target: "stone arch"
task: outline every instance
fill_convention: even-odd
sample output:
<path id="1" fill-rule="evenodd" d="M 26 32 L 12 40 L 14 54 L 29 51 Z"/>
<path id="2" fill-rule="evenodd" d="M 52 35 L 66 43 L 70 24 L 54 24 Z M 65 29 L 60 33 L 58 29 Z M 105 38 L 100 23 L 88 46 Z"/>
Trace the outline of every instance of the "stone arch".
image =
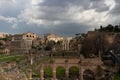
<path id="1" fill-rule="evenodd" d="M 62 66 L 58 66 L 56 69 L 56 78 L 61 79 L 61 80 L 65 79 L 66 75 L 65 77 L 65 68 Z"/>
<path id="2" fill-rule="evenodd" d="M 86 69 L 83 73 L 83 80 L 95 80 L 94 71 L 90 70 L 91 69 Z"/>
<path id="3" fill-rule="evenodd" d="M 79 68 L 76 66 L 71 66 L 69 69 L 69 80 L 74 80 L 79 79 Z"/>
<path id="4" fill-rule="evenodd" d="M 99 65 L 95 68 L 95 78 L 98 80 L 100 80 L 104 77 L 105 73 L 104 69 Z"/>
<path id="5" fill-rule="evenodd" d="M 44 77 L 45 79 L 49 79 L 53 77 L 53 73 L 52 68 L 51 66 L 44 66 Z"/>

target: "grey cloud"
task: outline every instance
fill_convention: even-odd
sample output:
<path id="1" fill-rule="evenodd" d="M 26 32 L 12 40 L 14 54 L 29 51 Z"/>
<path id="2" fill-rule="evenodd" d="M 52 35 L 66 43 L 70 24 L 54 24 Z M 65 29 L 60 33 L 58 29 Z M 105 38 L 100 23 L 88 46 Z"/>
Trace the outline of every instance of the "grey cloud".
<path id="1" fill-rule="evenodd" d="M 37 17 L 34 18 L 39 19 L 50 21 L 55 21 L 57 20 L 69 22 L 70 20 L 70 19 L 72 20 L 70 17 L 75 14 L 77 13 L 72 13 L 71 11 L 71 14 L 68 14 L 68 9 L 71 7 L 76 6 L 77 8 L 80 8 L 80 7 L 84 9 L 82 10 L 94 9 L 98 12 L 102 12 L 108 10 L 109 8 L 109 7 L 105 5 L 103 0 L 49 0 L 51 1 L 47 0 L 42 1 L 44 2 L 37 4 L 39 5 L 34 5 L 38 7 L 38 9 L 39 13 Z M 79 14 L 81 12 L 83 12 L 79 9 L 78 10 Z M 90 7 L 90 3 L 94 4 Z"/>
<path id="2" fill-rule="evenodd" d="M 54 32 L 59 34 L 60 33 L 65 35 L 66 33 L 66 35 L 70 34 L 68 35 L 76 34 L 78 32 L 84 32 L 92 28 L 93 30 L 92 24 L 93 26 L 95 23 L 96 25 L 99 20 L 100 19 L 95 19 L 95 16 L 98 16 L 100 12 L 108 11 L 109 9 L 109 8 L 104 2 L 104 0 L 44 0 L 44 1 L 34 5 L 31 6 L 34 8 L 30 8 L 27 10 L 25 11 L 29 11 L 26 16 L 26 13 L 22 13 L 25 14 L 23 18 L 23 20 L 25 16 L 29 23 L 30 22 L 32 22 L 32 21 L 28 21 L 30 20 L 33 19 L 33 24 L 34 24 L 34 25 L 38 23 L 38 28 L 44 30 L 41 32 L 45 32 L 48 31 L 48 32 L 53 30 Z M 47 21 L 51 23 L 52 24 L 46 25 L 47 24 L 49 23 L 43 23 L 41 26 L 40 21 L 43 21 L 41 20 L 46 21 Z M 54 21 L 60 21 L 60 24 L 54 25 Z M 93 10 L 94 8 L 95 12 L 93 11 L 89 16 L 89 12 L 91 10 Z M 50 28 L 45 28 L 44 29 L 45 25 Z M 92 25 L 88 26 L 89 24 L 90 22 Z M 88 12 L 84 13 L 86 11 L 88 11 Z M 69 11 L 70 8 L 70 13 Z M 95 22 L 96 20 L 97 22 Z M 29 29 L 31 29 L 30 27 Z"/>
<path id="3" fill-rule="evenodd" d="M 0 32 L 8 33 L 12 34 L 17 32 L 15 31 L 13 31 L 15 30 L 11 28 L 11 24 L 7 24 L 6 22 L 2 21 L 0 21 Z"/>
<path id="4" fill-rule="evenodd" d="M 35 17 L 38 19 L 49 20 L 54 20 L 52 21 L 57 20 L 63 20 L 61 21 L 67 20 L 72 16 L 70 15 L 75 13 L 70 12 L 72 13 L 70 14 L 67 14 L 69 8 L 72 7 L 77 6 L 75 7 L 80 8 L 78 12 L 81 12 L 81 7 L 84 11 L 85 10 L 95 9 L 97 13 L 98 12 L 103 12 L 109 10 L 109 8 L 104 2 L 104 0 L 49 0 L 51 1 L 47 0 L 43 0 L 45 1 L 43 3 L 39 3 L 39 4 L 35 6 L 38 6 L 39 16 Z M 90 6 L 91 4 L 92 2 L 92 6 Z"/>
<path id="5" fill-rule="evenodd" d="M 95 21 L 99 22 L 99 19 L 95 20 L 95 16 L 99 16 L 97 15 L 102 12 L 110 10 L 109 9 L 109 8 L 104 2 L 104 0 L 42 0 L 44 1 L 37 4 L 31 4 L 31 1 L 33 0 L 16 0 L 18 4 L 19 5 L 15 5 L 11 6 L 6 4 L 5 6 L 7 7 L 1 7 L 0 16 L 1 14 L 4 16 L 14 17 L 20 21 L 22 22 L 18 22 L 18 28 L 13 31 L 14 32 L 19 32 L 19 33 L 23 32 L 30 31 L 40 34 L 45 34 L 45 33 L 53 31 L 54 32 L 57 34 L 61 34 L 67 36 L 69 35 L 72 36 L 77 33 L 80 32 L 85 32 L 90 29 L 94 27 L 94 23 L 97 24 Z M 40 20 L 51 22 L 51 23 L 52 24 L 46 25 L 48 23 L 40 24 Z M 60 23 L 56 25 L 56 24 L 52 23 L 55 21 L 60 21 Z M 27 22 L 32 22 L 33 19 L 33 24 L 27 24 Z M 89 13 L 90 11 L 94 9 L 96 11 L 92 11 L 89 16 Z M 89 25 L 89 23 L 93 23 L 93 25 Z M 26 4 L 30 4 L 26 7 L 25 6 Z M 22 15 L 24 17 L 19 17 Z"/>
<path id="6" fill-rule="evenodd" d="M 87 32 L 87 30 L 91 27 L 89 26 L 84 24 L 74 23 L 64 23 L 66 24 L 57 25 L 56 27 L 52 28 L 51 27 L 51 31 L 55 32 L 57 34 L 61 34 L 65 36 L 73 36 L 77 33 L 82 33 Z"/>
<path id="7" fill-rule="evenodd" d="M 104 2 L 104 0 L 91 0 L 91 4 L 92 4 L 91 8 L 96 10 L 98 12 L 108 11 L 109 10 L 109 6 L 107 6 Z"/>
<path id="8" fill-rule="evenodd" d="M 113 15 L 120 15 L 120 0 L 115 0 L 116 5 L 115 6 L 111 11 L 110 13 Z"/>
<path id="9" fill-rule="evenodd" d="M 67 9 L 64 9 L 60 7 L 42 7 L 44 8 L 38 10 L 43 13 L 39 15 L 41 16 L 37 17 L 38 18 L 42 19 L 53 20 L 60 19 L 60 15 L 61 17 L 62 18 L 61 14 L 62 15 L 65 15 L 64 12 L 65 14 Z"/>
<path id="10" fill-rule="evenodd" d="M 15 0 L 17 2 L 14 2 L 14 0 L 4 0 L 0 0 L 0 15 L 5 16 L 13 17 L 17 17 L 20 13 L 23 9 L 24 11 L 24 9 L 26 5 L 27 4 L 31 1 L 29 0 Z"/>
<path id="11" fill-rule="evenodd" d="M 55 26 L 51 25 L 46 27 L 47 26 L 41 25 L 37 26 L 39 25 L 27 25 L 26 23 L 22 23 L 22 24 L 17 25 L 22 27 L 18 27 L 20 28 L 15 30 L 20 33 L 22 32 L 26 32 L 31 31 L 36 33 L 40 35 L 41 36 L 42 36 L 47 33 L 54 32 L 56 34 L 63 36 L 73 36 L 77 33 L 82 33 L 87 32 L 88 29 L 92 27 L 85 24 L 73 23 L 68 23 L 62 24 Z"/>
<path id="12" fill-rule="evenodd" d="M 110 14 L 112 18 L 113 16 L 112 20 L 113 19 L 111 24 L 116 25 L 120 23 L 120 0 L 113 0 L 115 1 L 115 5 L 109 13 L 109 16 Z M 111 18 L 110 17 L 110 19 L 111 19 Z"/>
<path id="13" fill-rule="evenodd" d="M 45 0 L 44 2 L 39 4 L 39 6 L 43 6 L 54 7 L 60 7 L 65 8 L 71 5 L 71 6 L 84 7 L 82 8 L 86 10 L 89 9 L 97 9 L 95 10 L 100 12 L 103 11 L 110 9 L 109 8 L 104 2 L 104 0 L 54 0 L 48 1 L 50 0 Z M 93 5 L 90 7 L 90 6 L 92 2 Z"/>

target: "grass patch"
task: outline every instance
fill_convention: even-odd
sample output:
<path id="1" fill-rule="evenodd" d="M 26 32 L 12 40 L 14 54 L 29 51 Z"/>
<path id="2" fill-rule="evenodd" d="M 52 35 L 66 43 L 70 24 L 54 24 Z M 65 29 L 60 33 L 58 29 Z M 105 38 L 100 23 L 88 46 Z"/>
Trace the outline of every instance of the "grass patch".
<path id="1" fill-rule="evenodd" d="M 33 74 L 32 77 L 35 78 L 39 78 L 40 77 L 40 73 L 39 70 L 33 70 Z"/>
<path id="2" fill-rule="evenodd" d="M 22 56 L 7 56 L 9 57 L 4 57 L 0 58 L 0 61 L 8 62 L 19 61 L 24 59 L 26 57 Z"/>
<path id="3" fill-rule="evenodd" d="M 2 58 L 6 56 L 7 55 L 1 54 L 0 53 L 0 58 Z"/>

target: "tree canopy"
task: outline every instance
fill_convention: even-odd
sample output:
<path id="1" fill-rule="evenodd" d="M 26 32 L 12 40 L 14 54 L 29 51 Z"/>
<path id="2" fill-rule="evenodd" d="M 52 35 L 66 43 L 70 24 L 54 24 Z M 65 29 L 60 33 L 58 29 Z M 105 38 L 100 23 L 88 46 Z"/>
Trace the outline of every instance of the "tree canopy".
<path id="1" fill-rule="evenodd" d="M 99 29 L 95 29 L 99 31 L 112 32 L 120 32 L 120 25 L 114 25 L 114 26 L 110 24 L 108 24 L 108 25 L 104 27 L 101 25 Z"/>

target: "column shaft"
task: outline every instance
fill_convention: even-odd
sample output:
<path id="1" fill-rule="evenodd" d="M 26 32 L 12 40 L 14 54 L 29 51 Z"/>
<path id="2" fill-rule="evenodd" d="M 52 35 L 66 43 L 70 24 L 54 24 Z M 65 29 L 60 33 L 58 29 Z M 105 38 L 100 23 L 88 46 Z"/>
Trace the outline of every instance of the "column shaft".
<path id="1" fill-rule="evenodd" d="M 56 68 L 54 64 L 53 65 L 53 79 L 56 80 Z"/>
<path id="2" fill-rule="evenodd" d="M 42 64 L 40 71 L 40 76 L 41 80 L 44 80 L 44 68 Z"/>
<path id="3" fill-rule="evenodd" d="M 66 80 L 69 80 L 69 69 L 67 68 L 65 72 L 66 76 Z"/>

